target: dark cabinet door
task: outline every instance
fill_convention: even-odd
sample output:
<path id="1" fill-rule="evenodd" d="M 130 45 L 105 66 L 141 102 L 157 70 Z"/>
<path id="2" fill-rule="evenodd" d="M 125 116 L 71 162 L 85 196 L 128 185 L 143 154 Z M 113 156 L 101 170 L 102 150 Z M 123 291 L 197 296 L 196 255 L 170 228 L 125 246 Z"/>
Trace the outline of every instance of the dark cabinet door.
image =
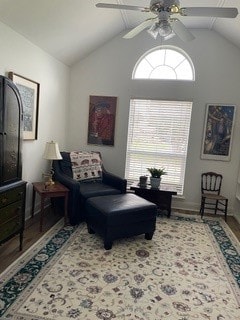
<path id="1" fill-rule="evenodd" d="M 17 88 L 13 82 L 6 77 L 0 76 L 0 244 L 6 241 L 17 234 L 20 234 L 20 251 L 22 247 L 25 216 L 25 206 L 26 182 L 21 180 L 22 171 L 21 148 L 23 121 L 22 105 L 20 95 Z"/>
<path id="2" fill-rule="evenodd" d="M 22 123 L 22 108 L 20 96 L 18 90 L 14 84 L 4 77 L 0 77 L 0 81 L 1 83 L 0 87 L 1 91 L 0 96 L 1 101 L 0 106 L 0 116 L 1 120 L 0 137 L 0 169 L 0 186 L 12 183 L 21 179 L 22 164 L 21 157 L 21 145 Z"/>

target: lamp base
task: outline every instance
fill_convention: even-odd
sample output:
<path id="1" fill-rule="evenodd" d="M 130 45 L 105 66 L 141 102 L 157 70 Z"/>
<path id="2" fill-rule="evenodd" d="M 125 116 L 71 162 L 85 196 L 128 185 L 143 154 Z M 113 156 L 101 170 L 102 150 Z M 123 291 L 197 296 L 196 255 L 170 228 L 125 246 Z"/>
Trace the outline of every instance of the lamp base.
<path id="1" fill-rule="evenodd" d="M 45 190 L 47 190 L 51 188 L 55 183 L 52 178 L 52 173 L 43 173 L 44 185 Z"/>

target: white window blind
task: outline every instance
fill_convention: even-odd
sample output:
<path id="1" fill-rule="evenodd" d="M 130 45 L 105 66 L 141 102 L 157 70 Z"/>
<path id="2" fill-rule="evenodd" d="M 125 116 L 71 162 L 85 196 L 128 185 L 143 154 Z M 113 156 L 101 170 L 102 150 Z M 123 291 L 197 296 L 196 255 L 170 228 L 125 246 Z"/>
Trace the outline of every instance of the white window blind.
<path id="1" fill-rule="evenodd" d="M 125 175 L 126 179 L 131 182 L 139 180 L 139 176 L 149 174 L 146 168 L 151 167 L 164 167 L 168 173 L 162 177 L 162 182 L 176 187 L 179 195 L 183 194 L 184 181 L 187 153 L 190 124 L 191 118 L 192 102 L 174 101 L 144 100 L 142 99 L 132 99 L 130 102 L 130 109 L 128 131 L 128 136 L 126 160 Z"/>

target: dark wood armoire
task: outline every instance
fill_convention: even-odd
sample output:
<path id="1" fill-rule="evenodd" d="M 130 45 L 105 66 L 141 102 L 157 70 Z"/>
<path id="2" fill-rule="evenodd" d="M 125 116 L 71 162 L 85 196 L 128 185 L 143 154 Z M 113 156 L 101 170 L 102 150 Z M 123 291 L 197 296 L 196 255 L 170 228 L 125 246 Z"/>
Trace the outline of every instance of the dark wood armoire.
<path id="1" fill-rule="evenodd" d="M 11 80 L 3 76 L 0 76 L 0 245 L 12 237 L 18 234 L 20 235 L 20 250 L 22 250 L 22 246 L 25 216 L 25 208 L 26 182 L 22 181 L 22 159 L 21 155 L 22 143 L 23 117 L 23 113 L 21 100 L 18 89 Z"/>

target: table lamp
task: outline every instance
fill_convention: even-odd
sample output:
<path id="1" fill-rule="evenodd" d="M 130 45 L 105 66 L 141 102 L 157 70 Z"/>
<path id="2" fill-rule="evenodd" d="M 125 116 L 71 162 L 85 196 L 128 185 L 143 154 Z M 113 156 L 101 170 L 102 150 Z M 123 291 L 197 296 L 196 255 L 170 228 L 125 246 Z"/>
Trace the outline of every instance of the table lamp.
<path id="1" fill-rule="evenodd" d="M 61 160 L 62 158 L 62 157 L 59 150 L 58 143 L 51 141 L 52 142 L 47 142 L 43 156 L 44 159 L 49 160 L 51 161 L 51 168 L 50 173 L 43 174 L 45 175 L 43 176 L 48 178 L 48 179 L 45 183 L 45 188 L 50 187 L 48 186 L 54 185 L 54 181 L 52 179 L 54 172 L 52 166 L 52 161 L 54 160 Z"/>

